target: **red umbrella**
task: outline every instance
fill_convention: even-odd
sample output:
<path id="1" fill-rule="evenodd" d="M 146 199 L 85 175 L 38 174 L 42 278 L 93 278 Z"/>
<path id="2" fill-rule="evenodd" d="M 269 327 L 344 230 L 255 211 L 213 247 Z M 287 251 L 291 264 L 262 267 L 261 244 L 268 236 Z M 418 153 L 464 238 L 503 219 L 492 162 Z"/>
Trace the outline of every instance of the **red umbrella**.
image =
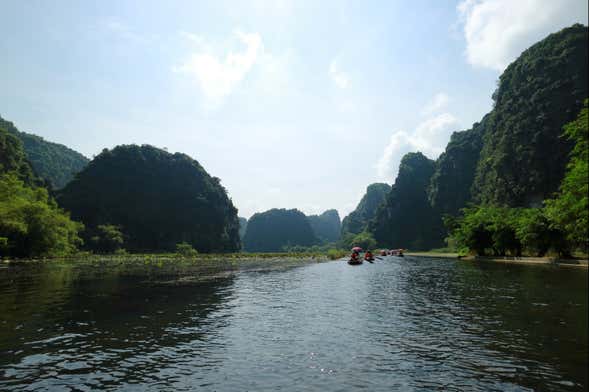
<path id="1" fill-rule="evenodd" d="M 358 246 L 354 247 L 353 246 L 352 251 L 358 252 L 361 252 L 362 250 L 362 248 L 360 247 L 356 247 Z"/>

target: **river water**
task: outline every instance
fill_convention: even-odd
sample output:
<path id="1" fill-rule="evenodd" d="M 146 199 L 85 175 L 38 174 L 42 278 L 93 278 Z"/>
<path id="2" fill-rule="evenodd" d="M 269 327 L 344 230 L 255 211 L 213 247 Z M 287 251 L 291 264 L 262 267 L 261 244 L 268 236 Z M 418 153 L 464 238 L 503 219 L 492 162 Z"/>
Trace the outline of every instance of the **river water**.
<path id="1" fill-rule="evenodd" d="M 107 268 L 63 264 L 0 268 L 0 390 L 84 391 L 89 390 L 235 391 L 462 390 L 533 390 L 578 391 L 588 389 L 587 300 L 587 269 L 463 262 L 437 259 L 393 257 L 354 267 L 340 261 L 283 268 L 264 268 L 175 278 L 112 271 Z"/>

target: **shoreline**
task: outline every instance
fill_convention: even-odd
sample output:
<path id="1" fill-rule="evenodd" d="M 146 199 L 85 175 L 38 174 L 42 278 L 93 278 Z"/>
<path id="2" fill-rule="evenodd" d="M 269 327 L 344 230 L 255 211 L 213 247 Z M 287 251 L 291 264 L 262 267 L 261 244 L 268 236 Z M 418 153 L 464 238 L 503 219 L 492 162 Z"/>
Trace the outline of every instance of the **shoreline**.
<path id="1" fill-rule="evenodd" d="M 450 259 L 469 261 L 477 261 L 501 263 L 512 264 L 543 265 L 548 265 L 567 266 L 585 268 L 589 268 L 589 261 L 586 259 L 561 259 L 554 257 L 521 257 L 505 256 L 501 257 L 491 256 L 467 256 L 461 257 L 456 253 L 447 253 L 409 252 L 404 255 L 416 257 L 424 257 Z"/>

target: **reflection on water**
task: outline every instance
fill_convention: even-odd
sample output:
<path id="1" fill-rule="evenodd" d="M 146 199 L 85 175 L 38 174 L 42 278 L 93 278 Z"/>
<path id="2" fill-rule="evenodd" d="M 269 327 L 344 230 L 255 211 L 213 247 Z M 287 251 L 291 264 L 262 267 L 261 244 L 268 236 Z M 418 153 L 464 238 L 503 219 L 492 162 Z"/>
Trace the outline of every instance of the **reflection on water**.
<path id="1" fill-rule="evenodd" d="M 303 389 L 337 391 L 363 388 L 369 390 L 585 390 L 587 386 L 587 270 L 535 266 L 501 265 L 393 257 L 354 268 L 340 261 L 288 269 L 247 271 L 178 280 L 74 265 L 33 265 L 0 269 L 0 390 L 89 390 L 93 389 L 132 390 L 299 390 Z"/>

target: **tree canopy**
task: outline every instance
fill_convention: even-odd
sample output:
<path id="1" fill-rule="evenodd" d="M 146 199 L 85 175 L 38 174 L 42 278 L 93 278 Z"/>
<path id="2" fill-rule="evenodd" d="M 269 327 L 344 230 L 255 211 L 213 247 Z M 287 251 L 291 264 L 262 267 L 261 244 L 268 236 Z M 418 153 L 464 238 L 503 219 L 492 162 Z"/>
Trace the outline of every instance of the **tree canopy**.
<path id="1" fill-rule="evenodd" d="M 588 203 L 589 185 L 589 132 L 588 101 L 585 100 L 584 106 L 576 120 L 565 126 L 564 136 L 575 143 L 567 168 L 566 174 L 560 186 L 559 191 L 554 199 L 550 199 L 546 201 L 547 214 L 551 222 L 552 227 L 565 233 L 566 239 L 575 246 L 581 247 L 587 250 L 589 246 L 589 207 Z"/>
<path id="2" fill-rule="evenodd" d="M 82 221 L 87 227 L 86 238 L 93 238 L 101 225 L 115 225 L 124 235 L 124 248 L 131 251 L 174 251 L 178 243 L 187 243 L 200 252 L 221 252 L 238 250 L 240 246 L 237 212 L 218 178 L 210 176 L 199 163 L 186 155 L 178 153 L 173 154 L 149 145 L 123 145 L 110 150 L 104 150 L 58 194 L 58 202 L 73 214 L 74 219 Z"/>
<path id="3" fill-rule="evenodd" d="M 67 255 L 75 251 L 81 241 L 77 233 L 83 228 L 80 224 L 71 221 L 68 214 L 58 208 L 55 202 L 43 187 L 39 186 L 40 182 L 35 176 L 26 158 L 21 143 L 15 136 L 0 127 L 0 256 L 24 257 L 55 256 Z"/>

